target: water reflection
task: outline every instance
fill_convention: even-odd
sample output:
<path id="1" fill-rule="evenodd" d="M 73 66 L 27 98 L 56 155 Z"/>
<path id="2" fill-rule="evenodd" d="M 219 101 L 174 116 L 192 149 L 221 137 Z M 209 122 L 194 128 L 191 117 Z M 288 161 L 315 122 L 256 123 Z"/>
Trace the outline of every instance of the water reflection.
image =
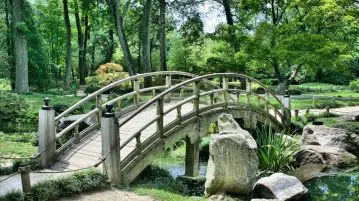
<path id="1" fill-rule="evenodd" d="M 180 164 L 178 165 L 170 166 L 167 168 L 165 168 L 169 171 L 170 175 L 174 178 L 178 178 L 177 177 L 185 174 L 185 166 L 184 164 Z M 204 176 L 206 175 L 207 167 L 207 162 L 200 162 L 199 169 L 199 174 L 200 176 Z"/>
<path id="2" fill-rule="evenodd" d="M 311 181 L 306 182 L 305 184 L 309 191 L 311 195 L 306 201 L 359 201 L 359 173 L 349 175 L 344 175 L 328 176 L 317 178 Z"/>

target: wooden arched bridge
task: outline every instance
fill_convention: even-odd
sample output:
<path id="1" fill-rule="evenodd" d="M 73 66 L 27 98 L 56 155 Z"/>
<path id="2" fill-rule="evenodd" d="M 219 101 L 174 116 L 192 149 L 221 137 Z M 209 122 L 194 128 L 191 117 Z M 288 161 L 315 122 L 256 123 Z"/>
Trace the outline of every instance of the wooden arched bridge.
<path id="1" fill-rule="evenodd" d="M 243 122 L 242 126 L 246 128 L 256 127 L 258 122 L 270 125 L 274 128 L 286 128 L 290 123 L 290 101 L 289 96 L 278 97 L 258 81 L 248 76 L 232 73 L 221 73 L 199 76 L 182 72 L 155 72 L 144 74 L 140 74 L 117 81 L 89 95 L 62 113 L 56 116 L 54 111 L 49 105 L 49 100 L 45 100 L 45 106 L 40 110 L 39 119 L 39 152 L 42 166 L 59 171 L 81 169 L 96 164 L 103 164 L 103 169 L 113 183 L 129 183 L 135 179 L 143 169 L 151 163 L 153 159 L 179 140 L 186 139 L 186 176 L 193 177 L 198 176 L 199 144 L 202 137 L 208 135 L 208 128 L 211 123 L 216 122 L 218 115 L 222 113 L 229 113 Z M 93 108 L 76 118 L 72 123 L 63 129 L 60 129 L 60 123 L 79 107 L 92 107 Z M 143 87 L 143 80 L 149 76 L 152 80 L 152 87 Z"/>

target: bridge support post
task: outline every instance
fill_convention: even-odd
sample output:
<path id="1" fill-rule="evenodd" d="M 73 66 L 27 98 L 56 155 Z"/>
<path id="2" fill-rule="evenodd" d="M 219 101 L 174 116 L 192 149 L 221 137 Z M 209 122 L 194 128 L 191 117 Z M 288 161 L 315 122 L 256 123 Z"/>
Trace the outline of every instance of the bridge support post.
<path id="1" fill-rule="evenodd" d="M 172 84 L 171 77 L 172 76 L 168 75 L 167 74 L 165 84 L 167 89 L 171 88 Z M 172 94 L 168 93 L 165 98 L 166 103 L 167 102 L 170 102 L 171 100 L 171 95 Z"/>
<path id="2" fill-rule="evenodd" d="M 199 152 L 200 142 L 199 140 L 193 143 L 192 145 L 191 140 L 187 135 L 186 137 L 186 147 L 185 166 L 185 176 L 188 177 L 197 177 L 199 174 Z"/>
<path id="3" fill-rule="evenodd" d="M 289 130 L 291 125 L 291 100 L 288 89 L 287 91 L 286 89 L 283 99 L 282 98 L 284 108 L 282 108 L 282 112 L 284 119 L 282 119 L 282 122 L 285 128 L 285 129 Z"/>
<path id="4" fill-rule="evenodd" d="M 106 105 L 106 112 L 103 116 L 101 120 L 101 127 L 102 149 L 102 156 L 107 158 L 106 159 L 103 164 L 103 168 L 104 172 L 108 177 L 113 184 L 121 184 L 121 175 L 120 152 L 120 140 L 118 123 L 116 117 L 115 119 L 115 114 L 112 110 L 113 105 Z"/>
<path id="5" fill-rule="evenodd" d="M 39 113 L 39 121 L 38 132 L 39 138 L 38 147 L 38 151 L 40 154 L 40 164 L 42 168 L 45 168 L 53 164 L 56 160 L 56 143 L 55 120 L 55 112 L 49 104 L 50 100 L 47 96 L 44 100 L 45 104 L 42 108 Z"/>

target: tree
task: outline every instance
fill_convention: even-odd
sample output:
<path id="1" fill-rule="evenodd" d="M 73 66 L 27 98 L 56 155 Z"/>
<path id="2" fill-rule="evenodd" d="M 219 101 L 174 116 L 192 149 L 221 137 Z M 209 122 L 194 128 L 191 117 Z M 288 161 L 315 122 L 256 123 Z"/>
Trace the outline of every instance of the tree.
<path id="1" fill-rule="evenodd" d="M 164 0 L 159 0 L 160 10 L 159 28 L 160 42 L 160 48 L 159 46 L 160 52 L 160 69 L 163 71 L 167 71 L 166 54 L 166 27 L 165 29 L 166 21 L 166 1 Z"/>
<path id="2" fill-rule="evenodd" d="M 144 9 L 143 14 L 144 12 L 143 19 L 142 32 L 141 36 L 142 46 L 142 65 L 144 69 L 144 72 L 152 72 L 151 59 L 151 20 L 152 4 L 152 0 L 146 0 L 145 2 Z M 149 79 L 145 79 L 145 86 L 150 86 L 151 84 L 151 80 Z"/>
<path id="3" fill-rule="evenodd" d="M 6 35 L 7 55 L 9 70 L 9 75 L 11 83 L 11 86 L 12 90 L 15 90 L 15 84 L 16 80 L 15 71 L 14 52 L 14 41 L 12 36 L 11 38 L 12 32 L 12 26 L 10 22 L 10 16 L 12 12 L 11 10 L 12 4 L 11 0 L 5 0 L 5 6 L 4 4 L 5 14 L 5 22 L 7 30 Z"/>
<path id="4" fill-rule="evenodd" d="M 71 26 L 69 17 L 68 6 L 68 2 L 67 0 L 63 0 L 64 19 L 65 26 L 66 30 L 66 63 L 65 82 L 65 89 L 68 89 L 71 83 L 72 64 L 72 50 L 71 41 L 72 37 L 71 30 Z"/>
<path id="5" fill-rule="evenodd" d="M 24 0 L 13 0 L 12 3 L 12 13 L 14 26 L 13 24 L 15 56 L 16 75 L 15 90 L 18 93 L 24 93 L 29 92 L 28 71 L 28 61 L 27 42 L 25 34 L 26 30 L 26 24 L 24 20 Z"/>
<path id="6" fill-rule="evenodd" d="M 112 15 L 114 19 L 115 24 L 117 33 L 119 38 L 121 48 L 124 55 L 125 65 L 127 68 L 128 72 L 131 76 L 135 74 L 136 74 L 135 70 L 135 67 L 128 43 L 126 35 L 124 31 L 123 23 L 123 19 L 127 12 L 131 0 L 127 0 L 127 1 L 122 11 L 121 8 L 121 1 L 119 0 L 105 0 L 107 1 L 112 13 Z"/>
<path id="7" fill-rule="evenodd" d="M 84 39 L 84 35 L 82 31 L 81 23 L 80 19 L 79 8 L 77 0 L 74 0 L 74 8 L 75 12 L 74 12 L 76 23 L 77 32 L 78 38 L 78 72 L 80 80 L 80 84 L 83 85 L 85 84 L 85 56 Z"/>

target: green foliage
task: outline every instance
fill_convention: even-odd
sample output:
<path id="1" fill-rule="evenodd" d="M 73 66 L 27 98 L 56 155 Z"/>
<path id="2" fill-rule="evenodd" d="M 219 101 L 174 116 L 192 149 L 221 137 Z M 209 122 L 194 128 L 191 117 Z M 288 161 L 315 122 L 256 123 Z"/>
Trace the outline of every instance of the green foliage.
<path id="1" fill-rule="evenodd" d="M 45 181 L 35 185 L 34 185 L 31 190 L 33 201 L 53 200 L 77 194 L 99 190 L 109 189 L 111 186 L 106 176 L 93 169 L 85 170 L 86 171 L 77 172 L 72 175 L 58 179 L 54 180 Z M 20 192 L 12 192 L 0 197 L 0 201 L 22 201 L 23 199 Z"/>
<path id="2" fill-rule="evenodd" d="M 10 81 L 6 79 L 0 79 L 0 90 L 11 90 Z"/>
<path id="3" fill-rule="evenodd" d="M 25 110 L 29 107 L 25 100 L 21 97 L 15 94 L 11 93 L 4 92 L 0 92 L 0 127 L 3 132 L 15 132 L 22 129 L 20 123 L 25 119 L 27 110 Z"/>
<path id="4" fill-rule="evenodd" d="M 88 86 L 85 90 L 86 93 L 91 93 L 99 89 L 116 81 L 129 77 L 128 73 L 123 71 L 123 67 L 121 65 L 113 63 L 108 63 L 100 66 L 96 71 L 96 75 L 91 77 L 87 77 L 86 81 L 88 84 Z M 131 82 L 126 82 L 120 86 L 118 90 L 126 90 L 131 89 Z"/>
<path id="5" fill-rule="evenodd" d="M 298 146 L 295 141 L 289 140 L 283 133 L 273 133 L 272 128 L 265 128 L 257 131 L 257 136 L 256 140 L 258 148 L 257 150 L 257 154 L 259 158 L 259 168 L 263 171 L 268 173 L 269 172 L 288 171 L 293 169 L 294 155 L 298 150 Z"/>
<path id="6" fill-rule="evenodd" d="M 359 90 L 359 79 L 358 79 L 351 81 L 349 84 L 349 88 L 354 91 L 358 92 Z"/>

